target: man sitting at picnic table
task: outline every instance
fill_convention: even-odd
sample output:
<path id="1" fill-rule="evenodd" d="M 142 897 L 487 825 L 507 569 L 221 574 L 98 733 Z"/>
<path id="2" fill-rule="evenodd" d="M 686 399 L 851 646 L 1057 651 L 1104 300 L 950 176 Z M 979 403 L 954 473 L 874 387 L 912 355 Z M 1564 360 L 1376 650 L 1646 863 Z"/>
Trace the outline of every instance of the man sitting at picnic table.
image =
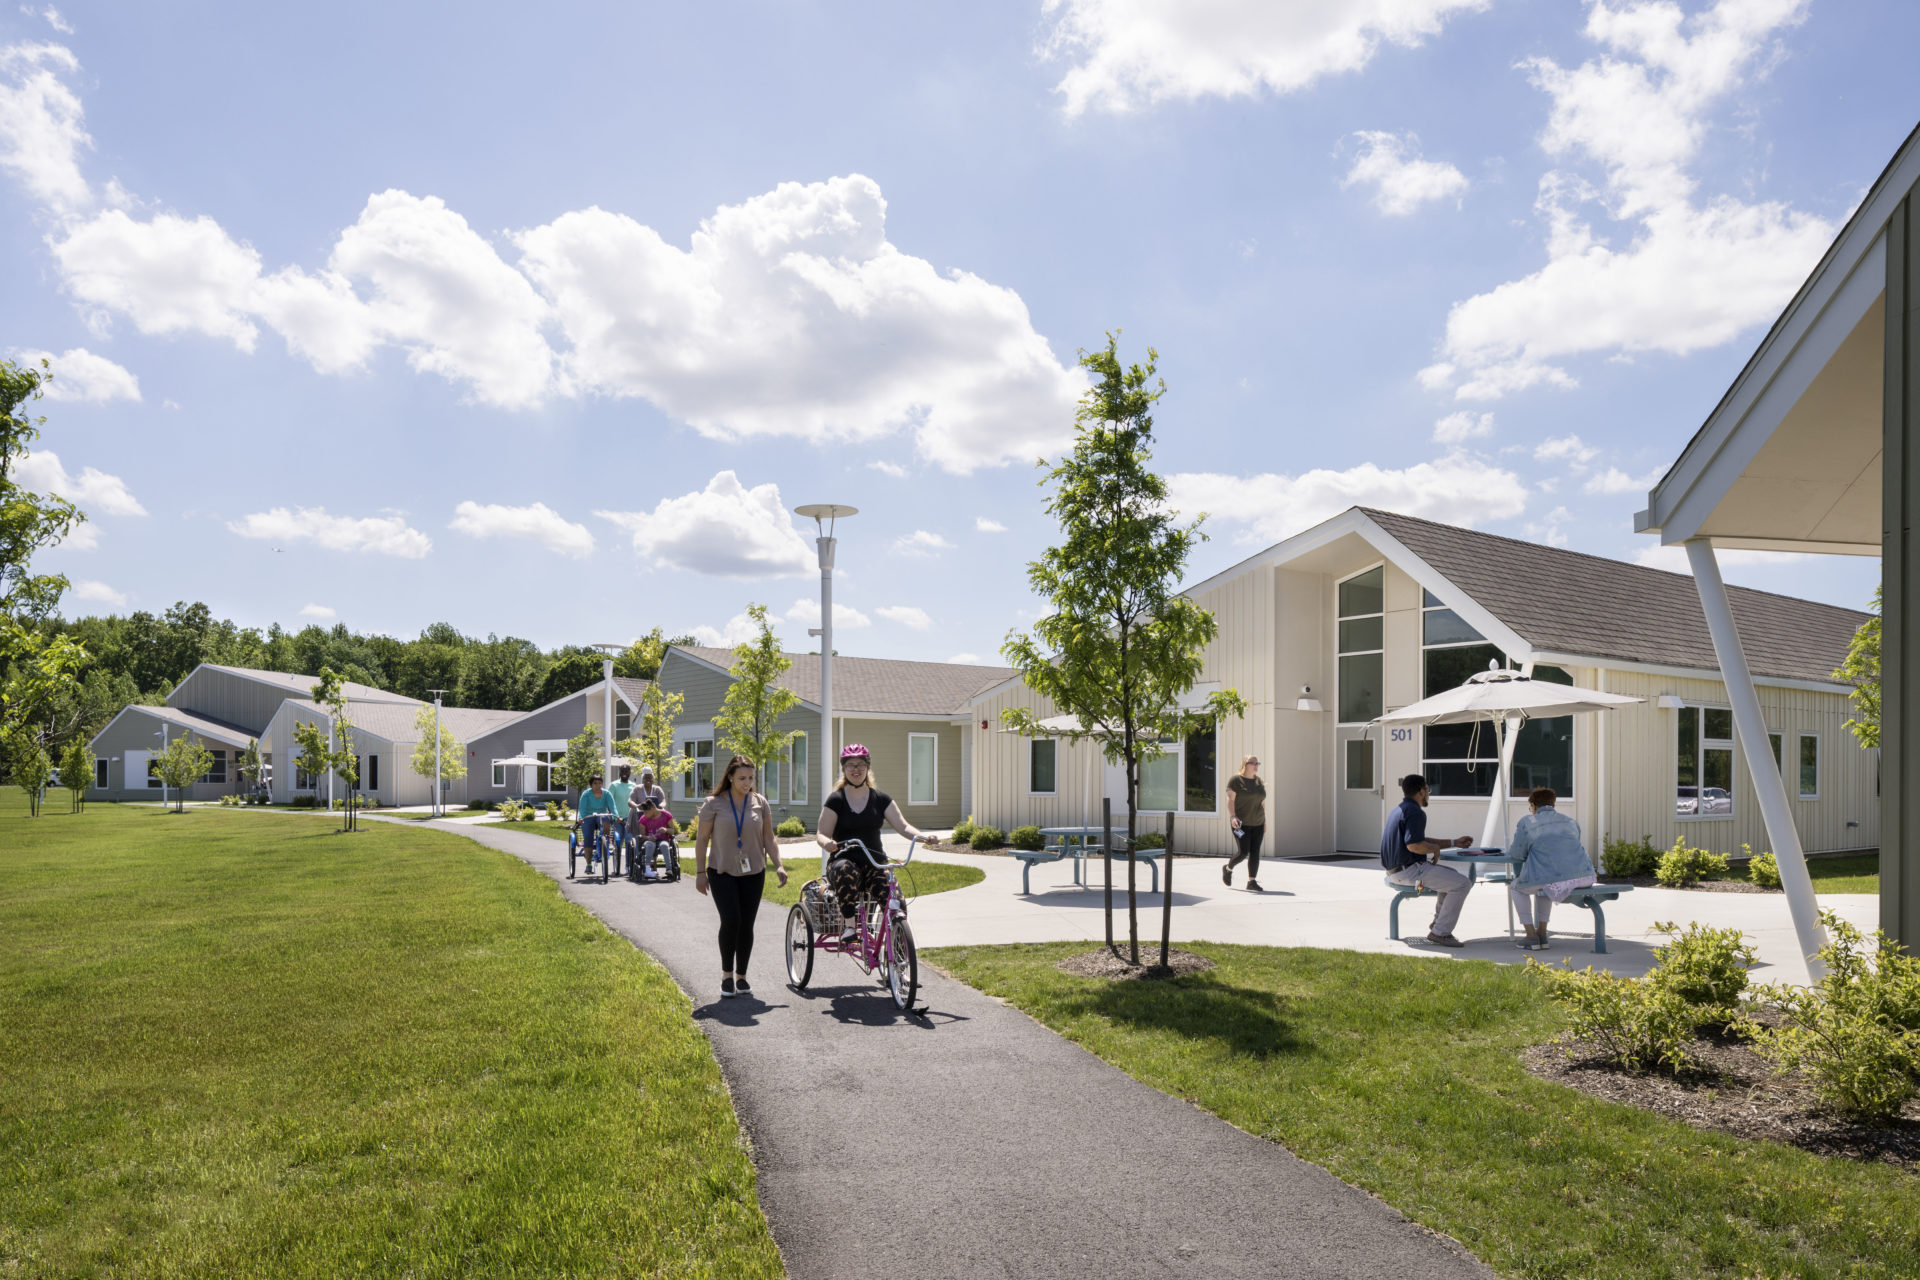
<path id="1" fill-rule="evenodd" d="M 1381 846 L 1381 858 L 1389 883 L 1401 886 L 1419 886 L 1438 895 L 1434 919 L 1426 940 L 1437 945 L 1456 948 L 1463 945 L 1452 933 L 1471 887 L 1470 877 L 1453 868 L 1439 865 L 1432 860 L 1446 847 L 1467 848 L 1473 843 L 1465 835 L 1450 842 L 1427 840 L 1425 808 L 1430 798 L 1429 784 L 1421 774 L 1411 774 L 1400 780 L 1405 800 L 1389 814 Z"/>

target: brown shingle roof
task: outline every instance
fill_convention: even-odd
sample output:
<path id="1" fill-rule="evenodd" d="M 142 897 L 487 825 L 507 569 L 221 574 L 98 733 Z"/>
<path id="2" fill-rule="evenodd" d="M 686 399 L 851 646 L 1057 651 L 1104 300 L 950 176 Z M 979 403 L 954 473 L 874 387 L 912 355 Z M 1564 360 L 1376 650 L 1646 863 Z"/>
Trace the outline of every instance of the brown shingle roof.
<path id="1" fill-rule="evenodd" d="M 642 708 L 651 683 L 649 680 L 617 676 L 612 677 L 618 690 L 632 708 Z"/>
<path id="2" fill-rule="evenodd" d="M 391 742 L 417 742 L 422 736 L 415 724 L 415 718 L 422 707 L 430 704 L 401 704 L 352 700 L 347 707 L 347 718 L 357 728 Z M 520 716 L 520 712 L 442 707 L 442 726 L 463 742 L 481 736 Z M 324 715 L 324 711 L 311 698 L 295 698 L 288 701 L 308 711 Z"/>
<path id="3" fill-rule="evenodd" d="M 962 713 L 975 695 L 1014 676 L 1012 668 L 836 656 L 833 663 L 835 713 L 882 715 L 945 715 Z M 820 664 L 817 655 L 787 653 L 793 664 L 778 682 L 817 706 L 820 696 Z M 735 660 L 732 649 L 701 646 L 675 646 L 683 651 L 722 668 L 730 668 Z"/>
<path id="4" fill-rule="evenodd" d="M 1692 576 L 1361 507 L 1364 514 L 1534 647 L 1546 651 L 1659 665 L 1717 670 L 1719 666 Z M 1756 675 L 1832 682 L 1856 629 L 1870 615 L 1857 611 L 1742 587 L 1728 587 L 1730 603 L 1750 667 Z"/>

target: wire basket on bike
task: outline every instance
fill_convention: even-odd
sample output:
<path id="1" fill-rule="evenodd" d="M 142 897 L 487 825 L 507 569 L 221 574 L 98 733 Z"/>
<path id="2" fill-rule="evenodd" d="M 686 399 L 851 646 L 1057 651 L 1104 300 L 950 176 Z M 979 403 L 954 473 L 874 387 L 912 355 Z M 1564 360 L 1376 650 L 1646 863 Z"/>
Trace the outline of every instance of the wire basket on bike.
<path id="1" fill-rule="evenodd" d="M 807 883 L 802 889 L 802 900 L 807 921 L 816 936 L 839 932 L 841 916 L 837 899 L 830 886 L 823 880 L 816 879 Z"/>

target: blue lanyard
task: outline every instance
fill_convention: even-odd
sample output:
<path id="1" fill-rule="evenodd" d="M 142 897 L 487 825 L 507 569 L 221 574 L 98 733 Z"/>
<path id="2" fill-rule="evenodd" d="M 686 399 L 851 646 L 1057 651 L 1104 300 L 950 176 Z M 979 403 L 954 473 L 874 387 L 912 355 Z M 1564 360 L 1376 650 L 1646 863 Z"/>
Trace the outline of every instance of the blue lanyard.
<path id="1" fill-rule="evenodd" d="M 736 826 L 736 849 L 743 849 L 743 828 L 745 815 L 752 810 L 752 796 L 748 797 L 744 810 L 734 804 L 733 793 L 729 790 L 727 796 L 729 804 Z"/>

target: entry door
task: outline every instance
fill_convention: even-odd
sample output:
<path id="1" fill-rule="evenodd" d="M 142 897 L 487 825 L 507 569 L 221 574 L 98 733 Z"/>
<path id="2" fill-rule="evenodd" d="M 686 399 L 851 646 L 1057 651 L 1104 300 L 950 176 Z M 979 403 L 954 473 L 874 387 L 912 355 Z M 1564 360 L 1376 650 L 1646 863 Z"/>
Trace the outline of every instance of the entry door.
<path id="1" fill-rule="evenodd" d="M 1340 852 L 1377 852 L 1385 816 L 1380 735 L 1377 730 L 1370 735 L 1356 727 L 1338 729 L 1336 736 L 1336 846 Z"/>

